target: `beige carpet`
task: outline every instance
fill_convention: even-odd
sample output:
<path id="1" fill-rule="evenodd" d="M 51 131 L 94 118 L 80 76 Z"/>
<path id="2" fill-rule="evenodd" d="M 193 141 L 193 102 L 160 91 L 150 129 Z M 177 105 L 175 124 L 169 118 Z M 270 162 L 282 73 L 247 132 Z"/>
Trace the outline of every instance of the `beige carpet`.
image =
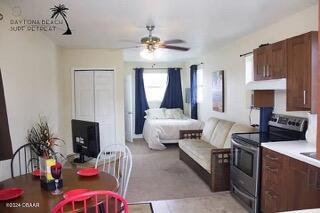
<path id="1" fill-rule="evenodd" d="M 178 145 L 170 145 L 165 151 L 158 151 L 150 150 L 144 140 L 136 140 L 134 143 L 127 143 L 133 155 L 133 168 L 126 197 L 130 203 L 135 202 L 176 199 L 195 197 L 200 197 L 213 195 L 207 185 L 183 162 L 179 160 Z"/>

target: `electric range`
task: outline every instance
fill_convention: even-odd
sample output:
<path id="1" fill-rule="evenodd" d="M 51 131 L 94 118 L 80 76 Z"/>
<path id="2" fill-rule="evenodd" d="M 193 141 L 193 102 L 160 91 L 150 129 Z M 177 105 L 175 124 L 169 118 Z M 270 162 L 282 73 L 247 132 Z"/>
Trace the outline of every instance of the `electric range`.
<path id="1" fill-rule="evenodd" d="M 268 132 L 236 133 L 232 135 L 231 146 L 231 164 L 230 168 L 231 184 L 231 193 L 251 212 L 259 212 L 260 206 L 259 207 L 260 193 L 260 182 L 261 177 L 260 173 L 261 161 L 261 144 L 264 143 L 285 141 L 298 140 L 304 140 L 307 127 L 307 119 L 303 118 L 276 114 L 273 113 L 269 121 Z"/>

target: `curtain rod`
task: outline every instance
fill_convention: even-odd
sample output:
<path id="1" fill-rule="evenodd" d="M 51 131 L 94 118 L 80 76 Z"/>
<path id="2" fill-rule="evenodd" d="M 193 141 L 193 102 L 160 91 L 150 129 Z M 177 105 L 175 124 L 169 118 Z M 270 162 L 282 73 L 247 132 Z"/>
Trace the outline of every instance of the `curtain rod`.
<path id="1" fill-rule="evenodd" d="M 198 64 L 192 64 L 198 66 L 200 65 L 203 65 L 205 63 L 201 62 Z M 192 66 L 191 64 L 190 68 Z"/>
<path id="2" fill-rule="evenodd" d="M 241 54 L 240 57 L 243 57 L 253 53 L 252 51 L 250 52 L 248 52 L 244 54 Z"/>
<path id="3" fill-rule="evenodd" d="M 152 67 L 145 68 L 141 67 L 145 70 L 149 70 L 162 69 L 166 69 L 173 68 L 178 69 L 182 69 L 184 68 L 178 67 L 162 67 L 158 68 Z M 133 70 L 137 69 L 138 68 L 133 68 Z"/>

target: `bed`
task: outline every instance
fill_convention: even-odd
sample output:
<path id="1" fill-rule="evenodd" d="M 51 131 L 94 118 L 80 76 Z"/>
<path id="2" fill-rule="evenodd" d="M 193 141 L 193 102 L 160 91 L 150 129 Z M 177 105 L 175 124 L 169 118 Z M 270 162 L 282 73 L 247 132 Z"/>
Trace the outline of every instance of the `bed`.
<path id="1" fill-rule="evenodd" d="M 143 136 L 148 145 L 150 149 L 161 150 L 167 149 L 164 144 L 173 143 L 178 143 L 180 130 L 193 130 L 202 129 L 203 123 L 197 120 L 191 119 L 184 115 L 181 109 L 167 109 L 162 108 L 158 109 L 150 109 L 146 111 L 146 119 L 143 130 Z"/>

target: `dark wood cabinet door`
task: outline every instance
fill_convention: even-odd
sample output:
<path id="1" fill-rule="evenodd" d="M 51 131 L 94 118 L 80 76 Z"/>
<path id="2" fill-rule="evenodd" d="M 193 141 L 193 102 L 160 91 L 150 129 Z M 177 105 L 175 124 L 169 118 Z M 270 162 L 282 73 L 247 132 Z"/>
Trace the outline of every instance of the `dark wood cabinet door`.
<path id="1" fill-rule="evenodd" d="M 320 189 L 318 185 L 320 177 L 319 178 L 320 173 L 320 169 L 312 166 L 300 161 L 290 158 L 289 157 L 288 172 L 288 185 L 287 189 L 288 197 L 288 210 L 294 210 L 314 208 L 319 208 L 320 204 Z"/>
<path id="2" fill-rule="evenodd" d="M 285 156 L 267 149 L 263 149 L 262 166 L 262 170 L 261 193 L 261 211 L 265 213 L 284 211 L 287 209 L 287 199 L 285 191 L 285 166 L 286 160 Z"/>
<path id="3" fill-rule="evenodd" d="M 288 67 L 287 78 L 287 111 L 297 111 L 301 110 L 303 111 L 311 109 L 311 33 L 307 33 L 302 35 L 291 38 L 287 40 Z"/>
<path id="4" fill-rule="evenodd" d="M 264 148 L 262 149 L 262 169 L 261 192 L 261 211 L 264 213 L 274 212 L 295 210 L 316 208 L 320 208 L 320 168 L 315 167 L 306 163 Z"/>
<path id="5" fill-rule="evenodd" d="M 308 192 L 308 203 L 307 205 L 311 207 L 309 208 L 319 208 L 320 204 L 320 169 L 311 165 L 308 165 L 308 174 L 307 178 L 308 178 L 307 182 Z"/>
<path id="6" fill-rule="evenodd" d="M 270 79 L 274 79 L 285 78 L 287 75 L 287 48 L 286 39 L 285 41 L 281 41 L 270 45 L 269 50 L 268 58 L 267 75 Z"/>
<path id="7" fill-rule="evenodd" d="M 261 80 L 265 80 L 266 76 L 267 63 L 268 59 L 268 46 L 264 46 L 266 47 L 261 47 L 253 51 L 254 57 L 254 80 L 257 81 Z"/>

